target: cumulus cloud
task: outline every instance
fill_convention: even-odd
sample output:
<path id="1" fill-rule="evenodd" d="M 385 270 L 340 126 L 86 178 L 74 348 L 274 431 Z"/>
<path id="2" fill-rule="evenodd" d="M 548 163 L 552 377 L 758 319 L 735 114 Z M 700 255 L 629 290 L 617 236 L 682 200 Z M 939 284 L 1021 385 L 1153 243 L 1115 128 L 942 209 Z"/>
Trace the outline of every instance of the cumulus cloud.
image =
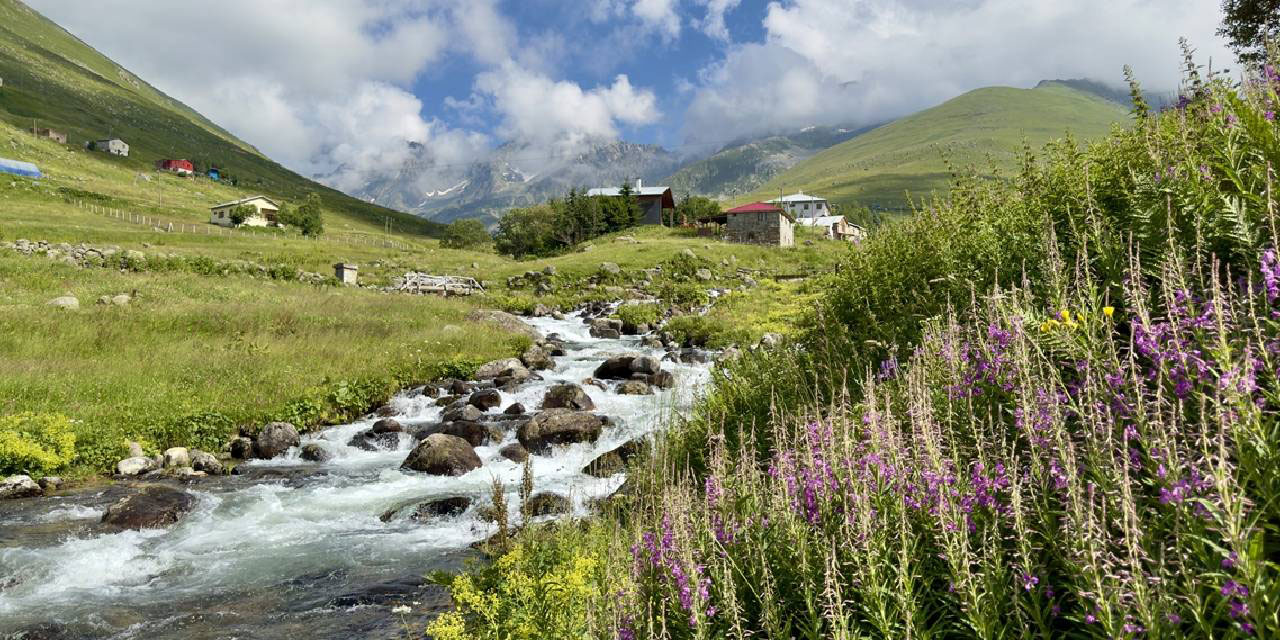
<path id="1" fill-rule="evenodd" d="M 767 35 L 765 42 L 731 47 L 723 60 L 705 69 L 686 118 L 686 134 L 692 138 L 720 139 L 818 124 L 870 124 L 891 119 L 940 102 L 968 90 L 990 85 L 1032 86 L 1041 79 L 1083 77 L 1119 81 L 1123 64 L 1130 64 L 1148 87 L 1175 88 L 1179 65 L 1177 38 L 1184 35 L 1215 61 L 1232 59 L 1214 33 L 1219 17 L 1217 4 L 1195 0 L 1077 0 L 1073 2 L 1028 3 L 1023 0 L 967 0 L 960 2 L 925 0 L 793 0 L 769 3 L 763 22 Z"/>
<path id="2" fill-rule="evenodd" d="M 677 5 L 676 0 L 636 0 L 632 8 L 633 13 L 646 25 L 660 33 L 668 40 L 676 38 L 680 33 L 681 21 L 677 11 Z"/>
<path id="3" fill-rule="evenodd" d="M 725 15 L 738 7 L 742 0 L 698 0 L 698 3 L 705 6 L 705 14 L 697 23 L 698 28 L 709 37 L 716 40 L 729 41 L 730 35 L 725 23 Z"/>

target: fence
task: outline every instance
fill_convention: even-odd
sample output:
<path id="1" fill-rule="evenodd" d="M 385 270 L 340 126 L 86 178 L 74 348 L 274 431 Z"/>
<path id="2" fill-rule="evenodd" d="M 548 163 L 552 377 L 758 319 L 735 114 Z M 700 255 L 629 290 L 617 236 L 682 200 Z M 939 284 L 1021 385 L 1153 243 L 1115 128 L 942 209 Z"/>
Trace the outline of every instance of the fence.
<path id="1" fill-rule="evenodd" d="M 342 244 L 349 246 L 368 246 L 404 250 L 415 250 L 413 246 L 386 238 L 373 237 L 359 234 L 328 233 L 321 237 L 309 237 L 301 234 L 278 230 L 259 229 L 252 227 L 226 227 L 210 223 L 200 224 L 172 220 L 99 205 L 76 200 L 75 205 L 84 211 L 125 222 L 151 227 L 157 231 L 172 233 L 183 233 L 200 235 L 275 239 L 304 240 Z"/>

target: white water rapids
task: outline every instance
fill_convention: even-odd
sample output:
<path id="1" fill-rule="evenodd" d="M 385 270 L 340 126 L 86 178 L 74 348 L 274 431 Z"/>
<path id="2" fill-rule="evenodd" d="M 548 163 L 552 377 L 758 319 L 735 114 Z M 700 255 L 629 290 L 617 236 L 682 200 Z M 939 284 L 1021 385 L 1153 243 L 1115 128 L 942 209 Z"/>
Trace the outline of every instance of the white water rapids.
<path id="1" fill-rule="evenodd" d="M 96 526 L 106 506 L 122 495 L 119 488 L 107 487 L 60 496 L 0 502 L 0 635 L 51 623 L 65 638 L 298 638 L 395 637 L 400 631 L 391 607 L 421 597 L 421 576 L 432 570 L 458 568 L 469 544 L 493 534 L 494 526 L 472 515 L 487 502 L 490 485 L 495 476 L 507 485 L 512 522 L 518 522 L 516 493 L 523 467 L 497 454 L 500 447 L 516 440 L 511 428 L 502 443 L 476 448 L 484 466 L 460 477 L 433 476 L 399 469 L 413 441 L 404 435 L 400 450 L 371 452 L 345 446 L 351 436 L 371 426 L 373 418 L 304 435 L 303 444 L 321 438 L 336 455 L 327 463 L 300 461 L 296 448 L 280 459 L 243 463 L 244 475 L 199 480 L 185 487 L 199 498 L 198 506 L 170 529 L 108 532 Z M 627 396 L 583 384 L 596 406 L 595 413 L 613 417 L 597 443 L 557 447 L 550 456 L 532 456 L 536 491 L 570 496 L 576 513 L 585 513 L 589 501 L 616 491 L 624 477 L 597 479 L 579 471 L 598 455 L 659 428 L 671 412 L 685 409 L 708 380 L 709 367 L 664 361 L 663 368 L 675 373 L 676 388 L 649 396 Z M 582 383 L 610 353 L 635 352 L 662 357 L 663 351 L 643 348 L 637 338 L 593 339 L 579 316 L 529 319 L 544 335 L 559 334 L 567 351 L 543 377 L 503 396 L 497 412 L 516 401 L 535 411 L 549 386 L 562 382 Z M 417 522 L 402 517 L 383 523 L 378 516 L 408 501 L 467 495 L 476 499 L 466 514 Z M 441 410 L 432 399 L 409 390 L 393 398 L 394 418 L 405 425 L 439 422 Z M 418 613 L 441 603 L 437 602 L 416 605 Z"/>

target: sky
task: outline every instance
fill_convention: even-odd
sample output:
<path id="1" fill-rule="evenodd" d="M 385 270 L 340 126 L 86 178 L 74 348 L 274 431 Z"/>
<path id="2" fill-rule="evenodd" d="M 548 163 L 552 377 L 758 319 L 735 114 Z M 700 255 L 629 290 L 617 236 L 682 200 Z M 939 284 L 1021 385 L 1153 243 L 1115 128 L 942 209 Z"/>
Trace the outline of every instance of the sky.
<path id="1" fill-rule="evenodd" d="M 1145 87 L 1155 90 L 1176 89 L 1181 61 L 1177 39 L 1187 37 L 1203 63 L 1229 67 L 1232 57 L 1214 32 L 1220 20 L 1218 0 L 228 0 L 200 3 L 144 0 L 26 0 L 31 6 L 161 90 L 179 99 L 286 166 L 306 175 L 325 174 L 343 166 L 347 189 L 376 174 L 395 171 L 409 156 L 408 140 L 420 143 L 440 166 L 464 166 L 503 144 L 520 144 L 527 161 L 564 156 L 597 139 L 655 143 L 682 154 L 708 153 L 733 140 L 819 125 L 864 126 L 891 120 L 983 86 L 1033 87 L 1039 80 L 1084 77 L 1120 83 L 1123 64 L 1130 64 Z"/>

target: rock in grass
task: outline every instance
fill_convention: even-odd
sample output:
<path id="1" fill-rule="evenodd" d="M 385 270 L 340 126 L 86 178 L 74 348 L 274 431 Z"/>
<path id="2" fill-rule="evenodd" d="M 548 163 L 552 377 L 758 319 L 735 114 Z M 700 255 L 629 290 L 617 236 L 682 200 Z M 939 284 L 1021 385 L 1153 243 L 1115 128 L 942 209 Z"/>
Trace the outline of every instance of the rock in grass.
<path id="1" fill-rule="evenodd" d="M 294 425 L 286 422 L 274 422 L 265 426 L 256 438 L 254 445 L 254 454 L 257 458 L 266 459 L 271 459 L 283 454 L 290 448 L 298 445 L 301 439 Z"/>
<path id="2" fill-rule="evenodd" d="M 75 296 L 69 295 L 65 295 L 53 299 L 47 302 L 47 305 L 68 310 L 77 310 L 81 306 L 78 300 Z"/>
<path id="3" fill-rule="evenodd" d="M 30 476 L 24 475 L 16 475 L 8 477 L 0 483 L 0 499 L 12 499 L 32 497 L 42 495 L 43 492 L 40 486 Z"/>
<path id="4" fill-rule="evenodd" d="M 471 445 L 460 437 L 439 433 L 428 436 L 417 445 L 402 464 L 403 468 L 435 475 L 461 476 L 472 470 L 480 467 L 482 463 Z"/>
<path id="5" fill-rule="evenodd" d="M 123 476 L 137 476 L 158 469 L 159 466 L 153 458 L 142 456 L 125 458 L 117 462 L 116 469 L 116 474 Z"/>
<path id="6" fill-rule="evenodd" d="M 183 447 L 173 447 L 164 451 L 163 456 L 163 464 L 164 468 L 169 469 L 180 467 L 187 467 L 191 466 L 191 457 L 187 449 Z"/>
<path id="7" fill-rule="evenodd" d="M 142 529 L 161 528 L 175 523 L 196 505 L 195 496 L 183 491 L 159 485 L 152 485 L 138 493 L 132 494 L 111 505 L 101 519 L 104 524 L 122 529 L 138 530 Z"/>
<path id="8" fill-rule="evenodd" d="M 467 322 L 482 322 L 494 325 L 503 330 L 513 333 L 521 333 L 536 341 L 543 337 L 536 329 L 522 321 L 516 316 L 506 312 L 491 310 L 474 310 L 466 316 Z"/>

